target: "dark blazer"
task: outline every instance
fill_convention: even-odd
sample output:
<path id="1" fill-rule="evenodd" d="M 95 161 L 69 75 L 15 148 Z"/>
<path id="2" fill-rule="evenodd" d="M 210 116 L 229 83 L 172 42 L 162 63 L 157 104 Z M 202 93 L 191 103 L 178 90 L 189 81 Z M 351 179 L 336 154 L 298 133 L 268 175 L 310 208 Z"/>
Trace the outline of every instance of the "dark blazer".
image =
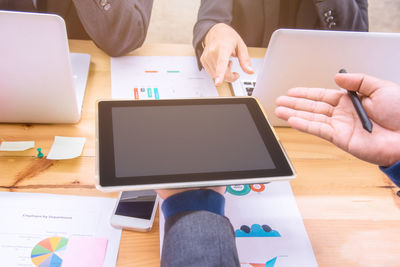
<path id="1" fill-rule="evenodd" d="M 153 0 L 37 0 L 38 5 L 37 8 L 33 7 L 32 0 L 0 0 L 0 9 L 16 10 L 23 11 L 36 11 L 57 14 L 65 19 L 69 39 L 92 39 L 98 47 L 111 56 L 118 56 L 123 55 L 141 46 L 145 39 L 149 23 L 152 8 Z"/>
<path id="2" fill-rule="evenodd" d="M 267 47 L 270 38 L 274 30 L 281 28 L 315 29 L 332 30 L 368 31 L 368 4 L 367 0 L 202 0 L 198 15 L 198 19 L 194 27 L 194 32 L 193 43 L 198 59 L 203 52 L 202 41 L 209 29 L 214 25 L 218 23 L 225 23 L 232 26 L 241 36 L 247 46 L 263 47 Z"/>

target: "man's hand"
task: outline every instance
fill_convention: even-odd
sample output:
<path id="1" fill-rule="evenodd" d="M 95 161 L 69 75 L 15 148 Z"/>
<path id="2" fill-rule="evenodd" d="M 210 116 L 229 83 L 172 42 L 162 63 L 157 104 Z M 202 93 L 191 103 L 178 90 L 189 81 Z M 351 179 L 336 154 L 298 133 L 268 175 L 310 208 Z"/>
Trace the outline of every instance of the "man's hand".
<path id="1" fill-rule="evenodd" d="M 224 82 L 222 81 L 233 82 L 239 78 L 239 74 L 231 71 L 232 62 L 230 59 L 231 56 L 238 57 L 239 62 L 244 72 L 251 74 L 254 72 L 251 66 L 250 58 L 248 54 L 247 47 L 237 32 L 229 26 L 223 23 L 219 23 L 210 28 L 204 39 L 204 50 L 200 60 L 205 69 L 215 80 L 215 85 L 219 86 Z"/>
<path id="2" fill-rule="evenodd" d="M 206 189 L 213 190 L 222 195 L 223 195 L 226 189 L 225 185 L 220 187 L 214 187 L 196 188 L 178 189 L 157 190 L 155 190 L 159 196 L 163 199 L 165 199 L 173 195 L 187 191 L 189 191 L 201 189 Z"/>
<path id="3" fill-rule="evenodd" d="M 400 86 L 391 82 L 362 74 L 337 74 L 334 79 L 340 87 L 352 91 L 357 91 L 360 95 L 362 104 L 373 125 L 372 134 L 363 129 L 361 122 L 351 101 L 346 92 L 332 89 L 310 88 L 293 88 L 288 91 L 287 96 L 281 96 L 276 101 L 277 107 L 274 113 L 280 118 L 288 121 L 289 125 L 296 129 L 324 138 L 346 151 L 363 160 L 383 166 L 389 166 L 400 160 Z"/>

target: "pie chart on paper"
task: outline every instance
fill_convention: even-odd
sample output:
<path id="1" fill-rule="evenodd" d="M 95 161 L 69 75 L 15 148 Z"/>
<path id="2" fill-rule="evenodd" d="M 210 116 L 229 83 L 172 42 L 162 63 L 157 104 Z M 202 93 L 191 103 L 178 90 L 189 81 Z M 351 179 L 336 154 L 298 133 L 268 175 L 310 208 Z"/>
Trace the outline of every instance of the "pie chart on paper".
<path id="1" fill-rule="evenodd" d="M 45 239 L 41 241 L 33 247 L 31 254 L 31 259 L 35 266 L 40 267 L 61 267 L 62 263 L 62 255 L 66 248 L 67 242 L 68 244 L 68 239 L 63 237 L 51 237 Z"/>

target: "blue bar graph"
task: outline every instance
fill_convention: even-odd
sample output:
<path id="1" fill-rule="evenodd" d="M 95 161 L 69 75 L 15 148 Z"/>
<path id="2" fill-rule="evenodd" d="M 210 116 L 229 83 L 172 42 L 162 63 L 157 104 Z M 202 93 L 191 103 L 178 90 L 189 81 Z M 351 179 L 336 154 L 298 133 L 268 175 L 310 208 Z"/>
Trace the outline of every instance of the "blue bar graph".
<path id="1" fill-rule="evenodd" d="M 154 88 L 154 93 L 155 99 L 159 99 L 159 95 L 158 88 Z"/>

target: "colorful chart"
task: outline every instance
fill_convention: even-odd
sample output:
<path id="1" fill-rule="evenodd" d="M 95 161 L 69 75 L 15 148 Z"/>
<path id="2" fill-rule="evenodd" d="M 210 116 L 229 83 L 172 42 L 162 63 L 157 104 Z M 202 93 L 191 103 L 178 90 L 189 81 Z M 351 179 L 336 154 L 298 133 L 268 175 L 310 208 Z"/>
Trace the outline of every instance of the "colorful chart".
<path id="1" fill-rule="evenodd" d="M 158 88 L 147 88 L 147 91 L 146 88 L 141 88 L 137 87 L 139 88 L 134 88 L 134 98 L 135 100 L 144 99 L 160 99 L 159 94 Z M 153 93 L 154 90 L 154 95 Z"/>
<path id="2" fill-rule="evenodd" d="M 68 244 L 68 239 L 63 237 L 51 237 L 43 240 L 38 243 L 32 250 L 31 255 L 31 259 L 35 266 L 42 267 L 61 267 L 62 261 L 62 255 L 66 248 L 67 242 Z"/>
<path id="3" fill-rule="evenodd" d="M 250 265 L 252 267 L 274 267 L 277 260 L 277 257 L 275 257 L 273 258 L 264 264 L 262 263 L 240 263 L 244 265 L 245 264 Z"/>
<path id="4" fill-rule="evenodd" d="M 227 186 L 226 191 L 233 195 L 242 196 L 248 194 L 251 190 L 249 185 L 233 185 L 231 186 Z"/>
<path id="5" fill-rule="evenodd" d="M 276 257 L 272 259 L 267 262 L 266 261 L 265 267 L 274 267 L 277 260 L 277 257 Z"/>
<path id="6" fill-rule="evenodd" d="M 235 236 L 238 237 L 281 237 L 280 233 L 276 230 L 274 230 L 268 225 L 264 224 L 262 225 L 258 224 L 254 224 L 250 227 L 246 225 L 243 225 L 238 229 L 235 230 Z"/>
<path id="7" fill-rule="evenodd" d="M 259 193 L 264 191 L 265 189 L 265 185 L 263 184 L 254 184 L 250 185 L 237 185 L 227 186 L 226 191 L 227 192 L 233 195 L 239 196 L 243 196 L 246 195 L 252 191 L 257 192 Z"/>
<path id="8" fill-rule="evenodd" d="M 255 192 L 261 192 L 265 190 L 265 185 L 263 184 L 253 184 L 251 185 L 250 186 L 251 190 L 253 190 Z"/>

